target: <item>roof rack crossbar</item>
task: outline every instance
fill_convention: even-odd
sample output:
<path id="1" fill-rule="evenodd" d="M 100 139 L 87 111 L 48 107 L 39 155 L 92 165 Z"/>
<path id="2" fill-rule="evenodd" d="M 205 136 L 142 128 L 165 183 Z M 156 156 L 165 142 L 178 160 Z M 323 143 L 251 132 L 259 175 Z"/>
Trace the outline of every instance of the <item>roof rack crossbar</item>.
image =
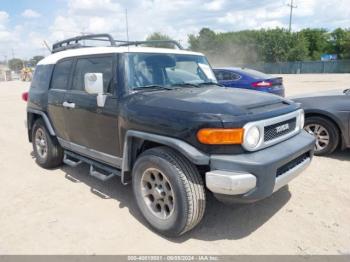
<path id="1" fill-rule="evenodd" d="M 152 45 L 153 44 L 171 44 L 175 46 L 179 49 L 182 50 L 184 49 L 182 45 L 178 42 L 174 40 L 157 40 L 139 41 L 122 41 L 116 40 L 116 42 L 118 42 L 123 43 L 118 45 L 119 46 L 128 46 L 133 45 L 135 46 L 148 44 Z"/>
<path id="2" fill-rule="evenodd" d="M 171 44 L 175 46 L 182 51 L 184 49 L 180 43 L 174 40 L 158 40 L 138 41 L 134 41 L 116 40 L 109 34 L 91 34 L 89 35 L 84 35 L 71 38 L 60 41 L 54 44 L 52 48 L 52 53 L 54 53 L 69 49 L 81 48 L 86 47 L 92 47 L 81 43 L 82 41 L 87 40 L 100 41 L 105 42 L 109 42 L 111 46 L 131 46 L 131 45 L 135 46 L 142 45 L 167 44 Z"/>
<path id="3" fill-rule="evenodd" d="M 85 46 L 78 43 L 85 40 L 89 40 L 100 41 L 109 42 L 111 46 L 116 46 L 115 41 L 111 35 L 109 34 L 91 34 L 89 35 L 84 35 L 71 38 L 60 41 L 54 44 L 53 43 L 52 53 L 58 52 L 64 50 L 73 48 L 77 48 L 77 45 L 80 45 L 80 47 L 84 47 Z"/>

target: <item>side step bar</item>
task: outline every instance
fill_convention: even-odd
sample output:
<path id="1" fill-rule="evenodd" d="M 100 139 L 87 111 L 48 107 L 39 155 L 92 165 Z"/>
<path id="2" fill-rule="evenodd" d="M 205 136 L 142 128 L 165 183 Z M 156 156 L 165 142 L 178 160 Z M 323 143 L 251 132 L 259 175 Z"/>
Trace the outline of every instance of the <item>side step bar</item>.
<path id="1" fill-rule="evenodd" d="M 81 164 L 82 162 L 82 161 L 74 157 L 69 155 L 65 152 L 63 160 L 64 163 L 71 167 L 75 167 Z"/>
<path id="2" fill-rule="evenodd" d="M 79 165 L 83 162 L 89 164 L 90 168 L 89 175 L 98 179 L 102 181 L 106 181 L 116 176 L 121 176 L 121 171 L 119 170 L 91 159 L 82 156 L 72 152 L 66 150 L 64 153 L 64 157 L 63 162 L 69 166 L 74 167 L 78 166 Z"/>

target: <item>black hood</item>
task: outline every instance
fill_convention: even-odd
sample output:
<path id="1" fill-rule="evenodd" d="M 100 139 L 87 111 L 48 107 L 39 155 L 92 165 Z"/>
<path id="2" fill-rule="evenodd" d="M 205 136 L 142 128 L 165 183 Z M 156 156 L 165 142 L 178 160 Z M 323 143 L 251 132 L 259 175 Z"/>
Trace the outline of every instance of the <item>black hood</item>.
<path id="1" fill-rule="evenodd" d="M 278 96 L 273 95 L 261 92 L 240 89 L 217 87 L 204 87 L 202 88 L 184 88 L 172 90 L 167 90 L 140 92 L 138 98 L 138 102 L 148 106 L 158 108 L 161 110 L 173 110 L 191 113 L 200 113 L 226 115 L 239 116 L 258 112 L 269 108 L 269 106 L 278 105 L 288 105 L 292 102 L 286 100 Z"/>

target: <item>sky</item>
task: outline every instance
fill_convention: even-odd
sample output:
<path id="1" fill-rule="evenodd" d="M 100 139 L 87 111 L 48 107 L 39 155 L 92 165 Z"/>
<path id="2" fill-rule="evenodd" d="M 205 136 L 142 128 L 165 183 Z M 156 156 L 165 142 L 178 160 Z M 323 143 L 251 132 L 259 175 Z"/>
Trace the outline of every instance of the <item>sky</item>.
<path id="1" fill-rule="evenodd" d="M 197 34 L 202 27 L 208 27 L 218 32 L 236 31 L 248 29 L 253 29 L 283 27 L 288 28 L 290 8 L 286 5 L 292 0 L 15 0 L 0 0 L 0 61 L 16 57 L 28 59 L 35 55 L 48 55 L 49 51 L 43 45 L 44 40 L 50 44 L 68 37 L 79 35 L 83 33 L 110 33 L 117 39 L 126 39 L 126 25 L 125 12 L 127 8 L 130 40 L 142 40 L 153 32 L 160 32 L 166 34 L 179 41 L 186 47 L 188 34 Z M 294 4 L 298 7 L 293 9 L 293 31 L 309 27 L 320 27 L 330 30 L 339 27 L 350 28 L 350 0 L 294 0 Z"/>

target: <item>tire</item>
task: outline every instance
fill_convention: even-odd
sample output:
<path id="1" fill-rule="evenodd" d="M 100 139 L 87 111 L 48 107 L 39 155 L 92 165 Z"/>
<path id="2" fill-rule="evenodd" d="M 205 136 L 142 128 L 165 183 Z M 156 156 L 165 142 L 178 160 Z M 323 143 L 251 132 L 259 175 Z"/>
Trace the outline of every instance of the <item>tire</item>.
<path id="1" fill-rule="evenodd" d="M 32 130 L 32 142 L 34 155 L 36 159 L 36 163 L 40 166 L 48 169 L 57 167 L 62 165 L 63 159 L 63 150 L 59 144 L 56 138 L 51 136 L 48 131 L 42 119 L 38 119 L 34 124 Z M 39 138 L 41 142 L 39 144 Z"/>
<path id="2" fill-rule="evenodd" d="M 325 155 L 330 154 L 338 147 L 340 137 L 339 132 L 337 127 L 334 123 L 327 119 L 323 117 L 314 116 L 306 118 L 304 129 L 311 134 L 315 136 L 316 140 L 315 149 L 315 155 Z M 327 141 L 326 136 L 328 139 L 328 144 Z"/>
<path id="3" fill-rule="evenodd" d="M 181 235 L 195 227 L 201 220 L 204 214 L 206 203 L 205 189 L 202 178 L 197 169 L 190 161 L 176 151 L 166 147 L 157 147 L 145 151 L 138 157 L 133 168 L 132 176 L 133 192 L 139 209 L 146 220 L 155 231 L 167 237 L 176 237 Z M 152 174 L 156 179 L 152 180 Z M 158 192 L 159 187 L 163 188 Z"/>

